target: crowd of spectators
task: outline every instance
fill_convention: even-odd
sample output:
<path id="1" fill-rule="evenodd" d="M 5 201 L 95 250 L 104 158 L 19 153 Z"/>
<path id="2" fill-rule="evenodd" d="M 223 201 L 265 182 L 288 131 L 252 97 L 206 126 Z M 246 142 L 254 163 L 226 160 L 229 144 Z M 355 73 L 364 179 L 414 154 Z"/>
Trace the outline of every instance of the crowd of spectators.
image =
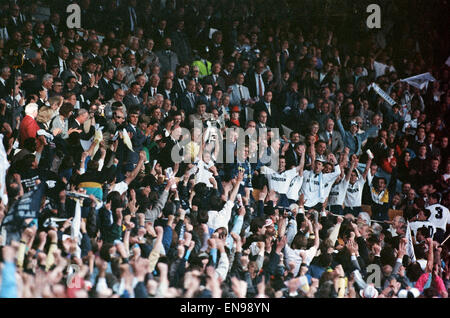
<path id="1" fill-rule="evenodd" d="M 271 0 L 128 0 L 30 1 L 0 1 L 0 167 L 1 276 L 0 297 L 27 298 L 91 297 L 144 298 L 419 298 L 448 298 L 449 280 L 450 168 L 448 138 L 450 106 L 447 15 L 448 3 L 379 1 L 382 9 L 382 29 L 368 29 L 366 6 L 373 1 Z M 82 29 L 66 28 L 66 6 L 73 2 L 80 4 Z M 420 89 L 401 79 L 429 72 L 435 79 Z M 26 202 L 38 203 L 37 214 L 18 213 Z M 395 101 L 394 106 L 370 87 L 374 82 Z M 37 13 L 47 6 L 52 10 L 48 19 L 40 21 Z"/>

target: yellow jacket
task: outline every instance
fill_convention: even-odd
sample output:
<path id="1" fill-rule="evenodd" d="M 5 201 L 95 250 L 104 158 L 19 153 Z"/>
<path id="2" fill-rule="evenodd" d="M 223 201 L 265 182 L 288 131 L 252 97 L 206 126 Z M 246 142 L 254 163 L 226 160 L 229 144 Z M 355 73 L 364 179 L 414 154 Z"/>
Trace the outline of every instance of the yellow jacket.
<path id="1" fill-rule="evenodd" d="M 192 66 L 197 66 L 199 69 L 199 77 L 202 78 L 206 76 L 211 75 L 211 70 L 212 64 L 211 62 L 206 60 L 207 67 L 202 60 L 198 60 L 193 62 Z"/>

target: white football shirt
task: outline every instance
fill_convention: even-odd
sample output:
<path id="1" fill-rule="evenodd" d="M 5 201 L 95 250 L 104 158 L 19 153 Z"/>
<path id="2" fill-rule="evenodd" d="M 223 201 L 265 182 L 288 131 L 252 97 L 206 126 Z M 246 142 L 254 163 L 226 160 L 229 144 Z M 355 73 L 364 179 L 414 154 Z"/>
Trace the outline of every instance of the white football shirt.
<path id="1" fill-rule="evenodd" d="M 450 224 L 450 213 L 448 209 L 448 208 L 439 204 L 435 204 L 428 207 L 428 208 L 431 212 L 431 214 L 428 220 L 429 221 L 437 228 L 442 229 L 445 233 L 447 224 Z"/>

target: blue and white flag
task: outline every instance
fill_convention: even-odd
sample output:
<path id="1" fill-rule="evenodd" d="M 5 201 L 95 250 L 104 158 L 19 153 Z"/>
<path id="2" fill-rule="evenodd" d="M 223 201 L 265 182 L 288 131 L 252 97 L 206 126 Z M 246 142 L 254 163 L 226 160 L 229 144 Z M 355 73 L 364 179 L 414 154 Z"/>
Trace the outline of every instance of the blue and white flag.
<path id="1" fill-rule="evenodd" d="M 397 103 L 391 98 L 391 97 L 376 84 L 374 83 L 373 83 L 368 87 L 369 91 L 372 87 L 374 89 L 376 93 L 380 96 L 388 103 L 392 106 Z"/>
<path id="2" fill-rule="evenodd" d="M 407 82 L 410 85 L 419 89 L 427 88 L 430 81 L 433 82 L 437 80 L 428 72 L 423 74 L 422 74 L 411 77 L 404 79 L 400 80 L 403 82 Z"/>

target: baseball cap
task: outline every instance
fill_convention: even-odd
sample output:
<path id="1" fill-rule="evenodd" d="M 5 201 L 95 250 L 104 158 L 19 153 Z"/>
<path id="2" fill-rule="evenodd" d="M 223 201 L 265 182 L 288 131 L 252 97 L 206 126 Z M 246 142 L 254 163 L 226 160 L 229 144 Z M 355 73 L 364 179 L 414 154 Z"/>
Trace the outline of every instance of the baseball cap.
<path id="1" fill-rule="evenodd" d="M 420 291 L 416 288 L 412 288 L 408 290 L 405 289 L 401 290 L 400 290 L 398 294 L 398 298 L 418 298 L 420 295 Z"/>
<path id="2" fill-rule="evenodd" d="M 295 211 L 300 212 L 299 209 L 299 205 L 295 203 L 292 203 L 289 207 L 290 210 L 292 211 L 297 210 Z"/>
<path id="3" fill-rule="evenodd" d="M 379 293 L 378 292 L 376 288 L 371 284 L 372 285 L 368 285 L 362 290 L 360 290 L 360 296 L 363 298 L 377 298 Z"/>
<path id="4" fill-rule="evenodd" d="M 323 164 L 327 163 L 327 160 L 321 156 L 317 156 L 319 157 L 316 157 L 315 161 L 322 162 Z"/>
<path id="5" fill-rule="evenodd" d="M 272 225 L 273 225 L 273 223 L 272 219 L 269 218 L 265 220 L 265 224 L 264 227 L 268 227 Z"/>
<path id="6" fill-rule="evenodd" d="M 240 112 L 239 106 L 234 106 L 231 108 L 231 112 Z"/>

